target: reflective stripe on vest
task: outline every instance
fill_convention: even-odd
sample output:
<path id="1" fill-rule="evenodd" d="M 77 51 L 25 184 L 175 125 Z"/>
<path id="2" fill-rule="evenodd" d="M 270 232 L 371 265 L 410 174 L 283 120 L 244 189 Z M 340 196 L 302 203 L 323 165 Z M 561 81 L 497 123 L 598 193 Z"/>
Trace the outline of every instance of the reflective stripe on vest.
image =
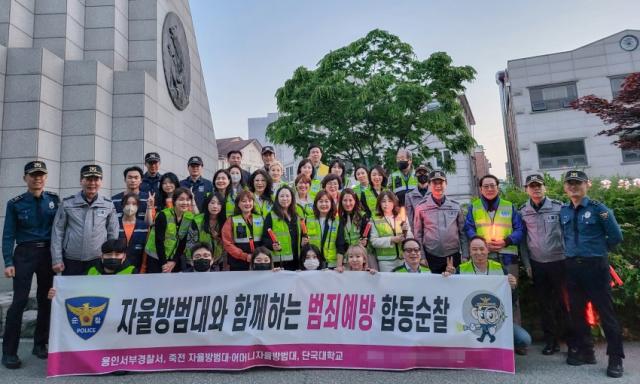
<path id="1" fill-rule="evenodd" d="M 128 275 L 133 274 L 135 268 L 133 265 L 129 265 L 115 274 L 120 275 Z M 94 276 L 101 275 L 103 274 L 94 266 L 93 266 L 88 270 L 87 275 L 88 275 Z"/>
<path id="2" fill-rule="evenodd" d="M 293 246 L 297 247 L 298 255 L 300 252 L 300 243 L 293 245 L 291 236 L 288 224 L 277 216 L 274 212 L 271 212 L 272 225 L 272 229 L 281 247 L 281 251 L 274 251 L 274 255 L 273 259 L 275 262 L 286 261 L 293 261 Z M 296 219 L 298 230 L 298 239 L 300 236 L 300 225 L 298 220 Z"/>
<path id="3" fill-rule="evenodd" d="M 242 215 L 237 215 L 232 217 L 234 243 L 238 245 L 245 245 L 247 250 L 250 243 L 250 239 L 253 239 L 254 242 L 259 242 L 262 236 L 264 224 L 264 219 L 260 216 L 252 213 L 252 229 L 253 233 L 250 232 L 248 227 Z M 239 236 L 239 232 L 244 233 L 243 237 Z"/>
<path id="4" fill-rule="evenodd" d="M 215 264 L 219 260 L 222 254 L 222 244 L 218 241 L 213 240 L 210 233 L 205 230 L 204 214 L 199 214 L 194 217 L 193 221 L 196 226 L 197 234 L 197 239 L 189 239 L 191 244 L 188 244 L 185 250 L 185 257 L 187 262 L 191 264 L 191 247 L 197 243 L 204 243 L 210 246 L 213 251 L 212 255 Z"/>
<path id="5" fill-rule="evenodd" d="M 177 229 L 175 213 L 173 208 L 165 208 L 158 214 L 163 214 L 166 218 L 167 223 L 166 224 L 165 237 L 163 246 L 164 246 L 166 260 L 172 260 L 178 244 L 180 240 L 186 236 L 193 220 L 194 216 L 192 212 L 184 212 L 180 226 L 181 227 Z M 155 241 L 155 225 L 150 230 L 149 236 L 145 248 L 146 254 L 158 260 L 158 258 Z"/>
<path id="6" fill-rule="evenodd" d="M 418 183 L 413 171 L 409 175 L 408 179 L 406 179 L 404 174 L 399 171 L 395 171 L 390 175 L 391 184 L 391 188 L 394 193 L 398 193 L 403 191 L 407 191 L 411 189 L 415 189 L 417 187 Z"/>
<path id="7" fill-rule="evenodd" d="M 309 239 L 309 243 L 318 247 L 321 251 L 329 267 L 335 267 L 337 258 L 336 240 L 337 236 L 337 229 L 339 224 L 339 220 L 329 220 L 330 226 L 325 238 L 324 244 L 322 244 L 322 229 L 320 225 L 320 221 L 314 217 L 310 217 L 306 221 Z"/>
<path id="8" fill-rule="evenodd" d="M 487 240 L 496 239 L 506 239 L 513 231 L 512 227 L 513 205 L 511 202 L 500 199 L 499 205 L 492 219 L 482 203 L 481 199 L 473 200 L 472 207 L 473 211 L 472 215 L 475 223 L 477 235 Z M 518 255 L 518 249 L 516 245 L 510 245 L 497 251 L 502 254 Z"/>
<path id="9" fill-rule="evenodd" d="M 390 237 L 395 236 L 399 233 L 402 233 L 401 222 L 397 217 L 394 219 L 395 231 L 387 220 L 384 218 L 375 217 L 377 218 L 372 219 L 379 237 Z M 391 247 L 378 248 L 374 247 L 377 259 L 380 261 L 392 261 L 400 258 L 399 246 L 396 244 L 392 244 Z"/>
<path id="10" fill-rule="evenodd" d="M 502 265 L 498 262 L 488 259 L 488 268 L 487 275 L 504 275 L 504 271 Z M 471 260 L 460 264 L 459 267 L 460 274 L 485 274 L 483 273 L 477 273 L 477 272 Z"/>

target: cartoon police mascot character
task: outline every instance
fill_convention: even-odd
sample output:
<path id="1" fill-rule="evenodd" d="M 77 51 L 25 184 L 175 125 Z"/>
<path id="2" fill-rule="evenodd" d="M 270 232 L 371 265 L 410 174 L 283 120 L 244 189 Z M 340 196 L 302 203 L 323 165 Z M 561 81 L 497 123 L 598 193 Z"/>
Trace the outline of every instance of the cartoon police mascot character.
<path id="1" fill-rule="evenodd" d="M 472 331 L 481 330 L 481 335 L 476 339 L 482 343 L 487 335 L 491 344 L 496 340 L 495 335 L 499 327 L 505 318 L 504 309 L 499 299 L 493 295 L 487 294 L 478 294 L 471 301 L 472 308 L 471 313 L 472 317 L 478 322 L 469 324 L 464 328 Z"/>

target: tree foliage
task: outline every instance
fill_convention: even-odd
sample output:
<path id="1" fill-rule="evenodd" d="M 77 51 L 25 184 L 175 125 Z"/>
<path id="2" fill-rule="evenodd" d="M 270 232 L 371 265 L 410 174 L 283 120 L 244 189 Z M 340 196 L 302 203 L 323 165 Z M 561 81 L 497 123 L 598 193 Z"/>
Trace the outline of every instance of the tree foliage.
<path id="1" fill-rule="evenodd" d="M 614 127 L 600 131 L 597 135 L 618 136 L 618 139 L 612 143 L 623 149 L 640 149 L 640 73 L 634 73 L 626 77 L 626 78 L 618 95 L 611 101 L 591 95 L 585 96 L 578 99 L 571 104 L 574 109 L 581 110 L 589 114 L 596 114 L 606 125 L 614 125 Z"/>
<path id="2" fill-rule="evenodd" d="M 417 60 L 411 46 L 388 32 L 376 29 L 370 32 L 364 37 L 325 55 L 313 71 L 301 66 L 296 69 L 292 77 L 275 93 L 280 117 L 267 128 L 267 136 L 271 142 L 292 146 L 297 156 L 305 156 L 310 142 L 322 145 L 325 158 L 342 158 L 354 164 L 393 164 L 397 148 L 406 147 L 414 152 L 414 163 L 434 156 L 435 151 L 429 144 L 439 139 L 452 153 L 469 152 L 476 143 L 467 128 L 458 97 L 465 89 L 463 83 L 473 80 L 476 72 L 471 66 L 453 66 L 451 58 L 445 52 L 436 52 L 424 61 Z M 451 160 L 445 167 L 451 171 L 456 167 Z"/>

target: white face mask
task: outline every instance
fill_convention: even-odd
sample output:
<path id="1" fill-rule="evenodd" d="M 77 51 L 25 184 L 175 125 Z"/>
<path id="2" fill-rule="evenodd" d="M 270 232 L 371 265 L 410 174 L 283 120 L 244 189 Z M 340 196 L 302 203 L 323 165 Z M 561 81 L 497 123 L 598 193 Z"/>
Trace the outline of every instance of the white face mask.
<path id="1" fill-rule="evenodd" d="M 123 208 L 123 213 L 127 216 L 132 216 L 136 214 L 138 209 L 139 208 L 135 205 L 131 204 L 127 205 Z"/>
<path id="2" fill-rule="evenodd" d="M 239 183 L 241 180 L 241 175 L 235 174 L 231 174 L 231 179 L 232 183 Z"/>
<path id="3" fill-rule="evenodd" d="M 303 264 L 306 270 L 317 270 L 320 265 L 320 261 L 317 259 L 306 259 Z"/>

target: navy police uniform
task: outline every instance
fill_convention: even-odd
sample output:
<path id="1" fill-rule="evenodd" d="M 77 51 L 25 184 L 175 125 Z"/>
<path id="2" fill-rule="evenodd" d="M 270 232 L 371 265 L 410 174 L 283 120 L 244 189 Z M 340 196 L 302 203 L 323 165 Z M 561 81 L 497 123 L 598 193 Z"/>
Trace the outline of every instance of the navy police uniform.
<path id="1" fill-rule="evenodd" d="M 5 267 L 15 267 L 15 274 L 13 281 L 13 299 L 7 313 L 3 344 L 3 364 L 8 356 L 16 357 L 19 343 L 23 312 L 27 304 L 34 273 L 37 279 L 37 298 L 38 308 L 36 328 L 34 338 L 34 346 L 43 349 L 48 342 L 50 312 L 50 302 L 47 297 L 47 293 L 52 286 L 54 274 L 51 267 L 50 239 L 53 221 L 59 204 L 59 198 L 57 194 L 45 190 L 39 197 L 27 192 L 12 199 L 7 203 L 2 242 L 2 249 Z M 47 173 L 45 162 L 33 161 L 25 165 L 24 174 Z M 15 367 L 19 366 L 19 359 Z"/>
<path id="2" fill-rule="evenodd" d="M 563 204 L 560 214 L 566 258 L 567 287 L 569 296 L 574 335 L 574 344 L 579 356 L 592 356 L 593 342 L 590 331 L 584 316 L 584 310 L 588 299 L 592 302 L 598 312 L 607 341 L 607 353 L 609 357 L 624 358 L 621 329 L 615 315 L 611 293 L 608 252 L 622 241 L 622 233 L 612 210 L 601 203 L 585 196 L 576 207 L 571 203 Z M 569 171 L 565 177 L 565 182 L 573 180 L 584 182 L 589 181 L 585 173 L 580 171 Z"/>
<path id="3" fill-rule="evenodd" d="M 150 193 L 148 192 L 158 193 L 160 189 L 160 180 L 162 176 L 159 172 L 152 176 L 149 172 L 145 172 L 142 178 L 142 181 L 140 187 L 140 191 Z M 149 163 L 160 162 L 160 155 L 156 152 L 150 152 L 145 155 L 145 164 Z"/>
<path id="4" fill-rule="evenodd" d="M 192 190 L 196 204 L 200 212 L 205 212 L 203 211 L 207 208 L 203 206 L 205 198 L 209 193 L 213 193 L 213 186 L 212 182 L 200 176 L 199 178 L 194 181 L 190 176 L 180 182 L 180 186 Z M 203 160 L 198 156 L 193 156 L 188 160 L 188 165 L 198 165 L 203 166 Z"/>

